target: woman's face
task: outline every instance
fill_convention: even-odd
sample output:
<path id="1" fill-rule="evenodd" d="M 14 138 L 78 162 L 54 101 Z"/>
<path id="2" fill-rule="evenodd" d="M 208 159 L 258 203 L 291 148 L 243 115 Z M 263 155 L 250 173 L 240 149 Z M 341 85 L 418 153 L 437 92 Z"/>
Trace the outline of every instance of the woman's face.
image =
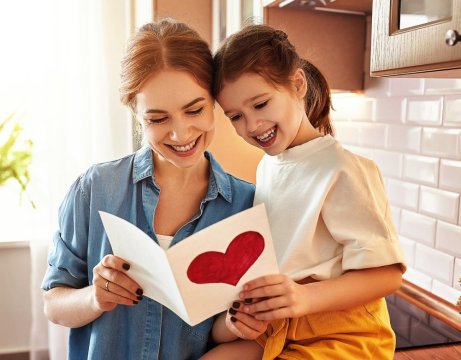
<path id="1" fill-rule="evenodd" d="M 259 75 L 254 73 L 245 73 L 234 81 L 226 83 L 218 96 L 217 100 L 231 121 L 239 136 L 252 145 L 262 149 L 269 155 L 277 155 L 286 149 L 300 144 L 305 141 L 305 130 L 310 124 L 304 111 L 305 80 L 301 73 L 297 73 L 301 78 L 293 80 L 293 92 L 283 87 L 277 88 Z M 296 81 L 304 87 L 299 90 L 295 87 Z"/>
<path id="2" fill-rule="evenodd" d="M 215 129 L 213 111 L 214 102 L 208 90 L 201 87 L 194 77 L 185 71 L 167 70 L 155 74 L 148 79 L 136 96 L 136 113 L 143 125 L 144 135 L 151 148 L 161 161 L 166 161 L 180 168 L 186 168 L 196 165 L 203 157 L 204 152 L 212 141 Z"/>

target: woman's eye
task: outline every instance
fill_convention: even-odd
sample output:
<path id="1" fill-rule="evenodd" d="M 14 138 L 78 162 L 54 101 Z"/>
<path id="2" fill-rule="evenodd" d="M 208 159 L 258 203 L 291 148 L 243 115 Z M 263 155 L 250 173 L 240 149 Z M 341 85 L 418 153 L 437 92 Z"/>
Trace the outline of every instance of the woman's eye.
<path id="1" fill-rule="evenodd" d="M 231 121 L 235 121 L 239 120 L 242 116 L 241 114 L 237 114 L 235 115 L 229 116 L 229 118 Z"/>
<path id="2" fill-rule="evenodd" d="M 267 105 L 268 101 L 267 99 L 266 101 L 259 103 L 254 106 L 255 109 L 261 109 L 263 108 Z"/>
<path id="3" fill-rule="evenodd" d="M 145 119 L 146 124 L 160 124 L 166 121 L 167 119 L 167 117 L 162 117 L 164 118 L 159 118 Z"/>
<path id="4" fill-rule="evenodd" d="M 201 107 L 201 108 L 194 110 L 190 110 L 186 112 L 188 115 L 192 115 L 192 116 L 201 114 L 204 108 L 205 107 Z"/>

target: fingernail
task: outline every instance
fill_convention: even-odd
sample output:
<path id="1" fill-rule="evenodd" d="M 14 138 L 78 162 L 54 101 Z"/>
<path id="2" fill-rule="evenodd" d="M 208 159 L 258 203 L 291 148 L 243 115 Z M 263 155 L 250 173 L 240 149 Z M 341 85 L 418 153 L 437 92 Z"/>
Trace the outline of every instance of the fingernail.
<path id="1" fill-rule="evenodd" d="M 233 308 L 238 309 L 240 307 L 240 303 L 238 302 L 233 302 L 232 306 Z"/>
<path id="2" fill-rule="evenodd" d="M 142 295 L 143 294 L 143 290 L 140 288 L 139 287 L 136 291 L 137 296 L 138 295 Z"/>
<path id="3" fill-rule="evenodd" d="M 138 304 L 138 301 L 133 301 L 133 304 L 136 304 L 134 305 Z"/>
<path id="4" fill-rule="evenodd" d="M 236 318 L 232 316 L 231 318 L 230 316 L 230 320 L 233 322 L 236 322 L 238 320 Z"/>
<path id="5" fill-rule="evenodd" d="M 122 263 L 124 264 L 122 266 L 124 270 L 129 270 L 130 268 L 130 264 L 126 263 Z"/>
<path id="6" fill-rule="evenodd" d="M 229 310 L 228 310 L 230 314 L 234 315 L 238 312 L 233 308 L 229 308 Z"/>
<path id="7" fill-rule="evenodd" d="M 138 295 L 137 298 L 138 300 L 142 300 L 143 298 L 143 296 L 142 295 Z"/>
<path id="8" fill-rule="evenodd" d="M 253 300 L 252 298 L 247 298 L 243 300 L 245 301 L 244 302 L 248 304 L 251 304 Z"/>

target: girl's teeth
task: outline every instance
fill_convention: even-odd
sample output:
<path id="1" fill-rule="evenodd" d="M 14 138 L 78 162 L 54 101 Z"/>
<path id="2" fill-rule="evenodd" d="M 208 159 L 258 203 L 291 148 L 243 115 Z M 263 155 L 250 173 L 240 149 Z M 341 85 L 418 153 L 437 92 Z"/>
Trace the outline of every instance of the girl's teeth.
<path id="1" fill-rule="evenodd" d="M 265 142 L 269 140 L 273 137 L 275 132 L 275 128 L 273 128 L 271 129 L 265 133 L 261 135 L 256 137 L 259 141 Z"/>
<path id="2" fill-rule="evenodd" d="M 195 146 L 196 142 L 196 140 L 194 140 L 194 141 L 187 145 L 183 146 L 177 146 L 171 145 L 174 149 L 175 150 L 179 152 L 185 152 L 190 150 Z"/>

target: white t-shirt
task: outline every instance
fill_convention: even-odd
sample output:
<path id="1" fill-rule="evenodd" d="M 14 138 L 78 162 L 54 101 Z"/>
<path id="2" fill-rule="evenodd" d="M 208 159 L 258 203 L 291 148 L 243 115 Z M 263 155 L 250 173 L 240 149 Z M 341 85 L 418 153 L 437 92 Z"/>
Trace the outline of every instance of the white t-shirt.
<path id="1" fill-rule="evenodd" d="M 338 277 L 347 270 L 368 268 L 400 263 L 404 272 L 406 268 L 406 263 L 397 234 L 392 222 L 390 209 L 380 173 L 374 162 L 345 150 L 333 137 L 327 135 L 287 150 L 276 156 L 265 155 L 258 166 L 257 173 L 255 204 L 265 203 L 274 243 L 275 250 L 281 272 L 296 280 L 310 276 L 318 280 Z"/>
<path id="2" fill-rule="evenodd" d="M 160 247 L 164 250 L 168 250 L 173 239 L 173 236 L 170 236 L 157 234 L 157 238 L 159 242 Z"/>

